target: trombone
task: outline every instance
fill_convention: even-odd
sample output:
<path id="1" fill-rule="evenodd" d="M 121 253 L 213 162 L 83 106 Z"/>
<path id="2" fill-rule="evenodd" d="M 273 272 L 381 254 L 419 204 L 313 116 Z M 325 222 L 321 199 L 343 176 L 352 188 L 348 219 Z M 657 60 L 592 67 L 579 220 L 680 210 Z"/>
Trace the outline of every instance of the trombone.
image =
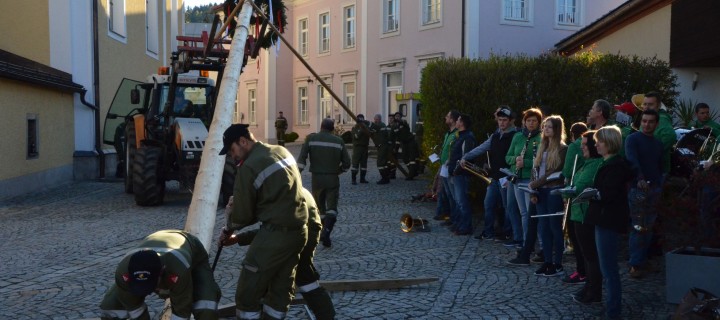
<path id="1" fill-rule="evenodd" d="M 467 161 L 464 161 L 458 160 L 458 165 L 463 169 L 469 172 L 482 180 L 486 183 L 489 184 L 491 183 L 491 179 L 489 177 L 489 173 L 485 170 L 474 164 Z"/>

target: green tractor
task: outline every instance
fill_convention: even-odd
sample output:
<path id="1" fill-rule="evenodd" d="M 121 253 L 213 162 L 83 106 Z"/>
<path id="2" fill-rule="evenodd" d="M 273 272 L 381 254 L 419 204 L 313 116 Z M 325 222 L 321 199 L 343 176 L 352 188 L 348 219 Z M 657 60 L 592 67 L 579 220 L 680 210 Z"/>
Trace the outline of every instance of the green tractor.
<path id="1" fill-rule="evenodd" d="M 166 181 L 177 180 L 182 188 L 192 189 L 197 175 L 209 125 L 212 119 L 216 97 L 215 82 L 207 76 L 207 71 L 218 71 L 218 79 L 221 79 L 228 51 L 220 48 L 213 59 L 193 57 L 193 52 L 180 50 L 172 54 L 172 67 L 161 67 L 159 73 L 150 75 L 145 83 L 124 79 L 116 93 L 105 120 L 104 142 L 115 146 L 118 156 L 118 174 L 124 176 L 125 193 L 134 194 L 135 202 L 141 206 L 155 206 L 163 203 Z M 228 158 L 223 172 L 220 203 L 224 205 L 232 194 L 235 167 Z"/>

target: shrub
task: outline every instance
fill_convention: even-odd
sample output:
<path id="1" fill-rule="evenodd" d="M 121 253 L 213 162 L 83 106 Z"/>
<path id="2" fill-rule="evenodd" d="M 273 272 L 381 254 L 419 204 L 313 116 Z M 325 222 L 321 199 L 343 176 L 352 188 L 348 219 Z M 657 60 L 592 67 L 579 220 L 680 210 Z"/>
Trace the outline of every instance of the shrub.
<path id="1" fill-rule="evenodd" d="M 496 129 L 493 113 L 499 105 L 506 104 L 518 115 L 530 106 L 540 107 L 545 114 L 558 114 L 564 117 L 566 125 L 579 121 L 584 121 L 589 108 L 596 99 L 604 99 L 617 104 L 628 101 L 633 94 L 657 90 L 662 93 L 665 105 L 672 109 L 675 105 L 677 80 L 667 63 L 655 58 L 646 58 L 599 54 L 590 51 L 577 54 L 570 57 L 548 54 L 535 57 L 502 55 L 494 55 L 482 60 L 473 60 L 465 58 L 453 58 L 437 60 L 430 63 L 423 69 L 420 88 L 422 93 L 425 136 L 422 147 L 425 154 L 430 154 L 433 146 L 440 144 L 445 131 L 444 116 L 452 108 L 473 116 L 475 123 L 472 129 L 479 140 L 483 141 L 487 134 Z M 516 119 L 516 126 L 520 125 L 519 115 Z"/>

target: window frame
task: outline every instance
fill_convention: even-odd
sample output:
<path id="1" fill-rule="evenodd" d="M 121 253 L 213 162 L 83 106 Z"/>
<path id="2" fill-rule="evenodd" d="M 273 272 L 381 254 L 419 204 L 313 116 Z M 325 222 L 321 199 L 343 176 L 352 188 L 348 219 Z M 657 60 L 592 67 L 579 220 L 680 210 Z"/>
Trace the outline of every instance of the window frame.
<path id="1" fill-rule="evenodd" d="M 318 55 L 326 55 L 330 53 L 331 25 L 331 19 L 329 11 L 325 11 L 318 14 Z M 327 22 L 328 23 L 324 24 L 323 17 L 327 17 Z M 325 44 L 327 48 L 323 48 Z M 326 31 L 324 35 L 323 31 Z"/>
<path id="2" fill-rule="evenodd" d="M 501 2 L 500 23 L 505 25 L 528 26 L 534 26 L 534 0 L 500 0 Z M 508 16 L 508 12 L 506 4 L 510 4 L 510 8 L 512 11 L 512 3 L 520 3 L 524 4 L 526 18 L 516 18 Z"/>
<path id="3" fill-rule="evenodd" d="M 443 0 L 422 0 L 421 4 L 420 21 L 420 29 L 426 29 L 443 25 L 442 24 L 442 11 Z M 431 11 L 434 6 L 436 16 L 434 20 L 430 20 L 429 17 Z"/>
<path id="4" fill-rule="evenodd" d="M 400 4 L 399 0 L 382 0 L 382 8 L 381 31 L 381 37 L 385 37 L 399 35 L 400 31 Z M 395 17 L 393 18 L 394 29 L 389 28 L 390 21 L 389 16 Z M 389 3 L 392 3 L 392 16 L 389 10 Z"/>
<path id="5" fill-rule="evenodd" d="M 304 57 L 308 57 L 309 39 L 309 32 L 308 28 L 309 26 L 309 22 L 308 17 L 301 17 L 298 21 L 298 43 L 299 53 Z M 304 22 L 304 28 L 301 27 Z"/>
<path id="6" fill-rule="evenodd" d="M 309 120 L 308 97 L 308 88 L 305 84 L 300 86 L 298 86 L 297 95 L 298 119 L 298 125 L 310 125 Z"/>
<path id="7" fill-rule="evenodd" d="M 160 49 L 159 40 L 159 28 L 160 30 L 159 15 L 160 5 L 158 0 L 145 0 L 145 10 L 146 48 L 146 54 L 149 56 L 159 60 L 159 53 Z M 149 8 L 154 7 L 154 15 Z M 154 51 L 152 50 L 151 45 L 154 45 Z"/>
<path id="8" fill-rule="evenodd" d="M 107 0 L 107 12 L 106 12 L 108 19 L 108 36 L 122 43 L 127 44 L 127 25 L 126 2 L 125 0 Z M 122 19 L 118 21 L 118 19 L 121 15 Z M 114 27 L 117 21 L 117 29 Z M 118 1 L 122 5 L 118 6 Z"/>
<path id="9" fill-rule="evenodd" d="M 358 113 L 356 109 L 357 105 L 357 86 L 356 79 L 353 78 L 342 81 L 343 95 L 343 101 L 347 108 L 357 115 Z M 354 124 L 355 122 L 344 109 L 340 113 L 339 124 Z M 352 84 L 353 91 L 352 94 L 348 94 L 347 85 Z"/>
<path id="10" fill-rule="evenodd" d="M 357 12 L 355 4 L 351 4 L 349 5 L 343 6 L 343 49 L 355 49 L 356 47 L 357 16 Z M 349 17 L 347 14 L 350 7 L 352 10 L 352 17 Z M 348 38 L 351 38 L 352 43 L 350 45 Z M 353 30 L 347 30 L 351 28 Z"/>
<path id="11" fill-rule="evenodd" d="M 556 29 L 571 30 L 578 30 L 583 27 L 584 23 L 584 0 L 556 0 L 555 3 L 556 7 L 555 8 L 554 24 Z M 561 7 L 567 8 L 567 2 L 575 2 L 574 5 L 575 10 L 574 15 L 575 22 L 571 23 L 563 22 L 560 21 L 560 18 L 564 13 Z M 564 5 L 560 5 L 562 1 Z"/>
<path id="12" fill-rule="evenodd" d="M 247 89 L 248 95 L 247 93 L 248 103 L 248 123 L 251 125 L 257 125 L 257 89 L 255 88 L 249 88 Z"/>

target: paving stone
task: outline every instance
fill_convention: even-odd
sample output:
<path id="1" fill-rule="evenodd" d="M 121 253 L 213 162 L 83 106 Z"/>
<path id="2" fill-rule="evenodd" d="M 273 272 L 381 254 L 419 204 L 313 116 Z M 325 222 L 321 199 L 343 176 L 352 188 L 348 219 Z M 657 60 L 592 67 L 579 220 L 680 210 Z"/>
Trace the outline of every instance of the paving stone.
<path id="1" fill-rule="evenodd" d="M 439 277 L 437 282 L 390 290 L 330 292 L 340 319 L 587 319 L 600 310 L 601 306 L 589 307 L 573 303 L 569 295 L 580 287 L 562 284 L 559 277 L 538 277 L 532 274 L 538 266 L 517 267 L 506 265 L 516 252 L 493 241 L 479 241 L 469 236 L 455 236 L 434 220 L 435 202 L 411 202 L 411 197 L 428 191 L 431 182 L 428 176 L 415 181 L 404 181 L 401 174 L 388 185 L 374 185 L 379 177 L 372 157 L 368 167 L 368 184 L 351 185 L 349 174 L 340 175 L 341 191 L 338 222 L 334 231 L 332 248 L 317 247 L 315 262 L 323 280 Z M 54 189 L 0 201 L 0 235 L 0 319 L 87 319 L 99 317 L 97 306 L 111 283 L 116 264 L 143 237 L 157 230 L 183 228 L 191 195 L 173 182 L 168 183 L 165 204 L 157 207 L 140 207 L 135 205 L 132 195 L 124 194 L 122 181 L 115 179 L 99 182 L 78 182 Z M 630 280 L 621 264 L 623 292 L 623 316 L 629 319 L 664 319 L 674 311 L 674 306 L 664 303 L 664 266 L 657 262 L 657 271 L 641 281 Z M 214 276 L 222 291 L 221 305 L 233 303 L 239 267 L 247 249 L 238 246 L 224 249 Z M 429 220 L 430 232 L 403 233 L 400 229 L 400 216 L 404 213 Z M 310 319 L 302 306 L 292 306 L 287 319 Z M 153 316 L 163 308 L 163 300 L 151 298 L 146 301 Z M 574 256 L 566 256 L 563 263 L 568 272 L 574 271 Z M 216 235 L 223 222 L 223 209 L 216 212 Z M 303 172 L 303 185 L 310 187 L 310 172 Z M 299 152 L 299 144 L 288 147 L 296 156 Z M 217 251 L 214 243 L 209 253 L 211 260 Z M 473 221 L 482 221 L 479 211 Z"/>

